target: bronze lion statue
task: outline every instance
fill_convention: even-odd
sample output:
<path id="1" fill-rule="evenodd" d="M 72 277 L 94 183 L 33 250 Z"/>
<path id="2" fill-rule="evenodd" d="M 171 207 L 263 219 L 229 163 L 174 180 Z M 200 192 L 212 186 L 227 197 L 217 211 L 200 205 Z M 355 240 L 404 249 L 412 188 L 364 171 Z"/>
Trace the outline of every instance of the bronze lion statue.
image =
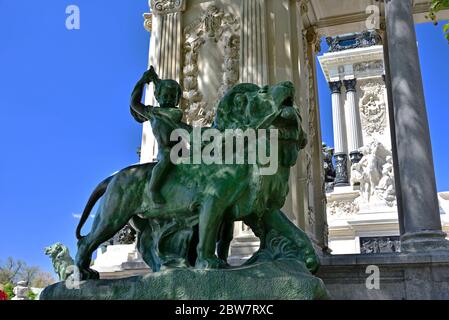
<path id="1" fill-rule="evenodd" d="M 290 169 L 296 162 L 299 153 L 307 143 L 306 135 L 302 130 L 298 107 L 294 105 L 295 91 L 292 82 L 283 82 L 273 86 L 260 87 L 253 84 L 239 84 L 230 89 L 217 106 L 216 115 L 212 128 L 224 133 L 228 129 L 247 130 L 276 129 L 278 133 L 278 155 L 279 163 L 273 175 L 261 175 L 261 168 L 265 166 L 259 158 L 255 164 L 176 164 L 167 176 L 160 191 L 167 203 L 161 207 L 153 204 L 149 196 L 148 184 L 155 162 L 130 166 L 107 178 L 98 185 L 89 199 L 77 229 L 78 249 L 75 262 L 83 279 L 95 279 L 99 276 L 97 272 L 89 268 L 92 254 L 100 244 L 109 239 L 128 223 L 137 231 L 137 247 L 144 260 L 155 273 L 164 266 L 191 267 L 203 269 L 228 267 L 226 261 L 232 234 L 234 221 L 242 221 L 251 228 L 260 239 L 260 249 L 249 259 L 248 264 L 266 260 L 294 258 L 303 261 L 312 274 L 319 268 L 319 260 L 307 235 L 290 221 L 281 211 L 289 190 L 288 183 Z M 81 228 L 99 199 L 99 206 L 90 233 L 81 237 Z"/>
<path id="2" fill-rule="evenodd" d="M 68 278 L 73 272 L 74 260 L 70 255 L 69 250 L 66 246 L 59 242 L 45 248 L 44 253 L 50 257 L 55 273 L 57 274 L 60 281 L 64 281 L 68 279 Z"/>

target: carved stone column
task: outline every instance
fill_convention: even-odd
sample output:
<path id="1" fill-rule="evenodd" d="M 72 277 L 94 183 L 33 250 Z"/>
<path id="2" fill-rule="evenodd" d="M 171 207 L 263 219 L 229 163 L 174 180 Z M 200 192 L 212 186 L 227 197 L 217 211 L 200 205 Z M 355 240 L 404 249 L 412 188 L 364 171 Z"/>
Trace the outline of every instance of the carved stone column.
<path id="1" fill-rule="evenodd" d="M 268 76 L 267 47 L 267 35 L 265 29 L 266 24 L 265 17 L 266 11 L 265 0 L 247 0 L 241 2 L 241 29 L 240 36 L 240 83 L 253 83 L 262 86 L 269 84 Z M 234 263 L 233 259 L 236 259 L 236 263 L 240 264 L 243 260 L 247 258 L 259 248 L 259 240 L 247 226 L 240 221 L 234 223 L 234 238 L 231 249 L 230 263 Z"/>
<path id="2" fill-rule="evenodd" d="M 241 30 L 241 69 L 240 71 L 242 83 L 253 83 L 261 86 L 269 84 L 268 75 L 267 48 L 267 35 L 265 29 L 266 24 L 265 17 L 266 13 L 265 0 L 246 0 L 241 2 L 241 15 L 243 24 Z"/>
<path id="3" fill-rule="evenodd" d="M 182 50 L 181 46 L 182 36 L 181 24 L 182 12 L 185 8 L 185 0 L 152 0 L 150 3 L 152 12 L 151 15 L 144 15 L 145 19 L 145 28 L 151 32 L 149 64 L 154 66 L 156 71 L 161 79 L 173 79 L 179 82 L 181 77 L 181 58 Z M 141 163 L 155 161 L 157 156 L 157 143 L 152 132 L 150 123 L 146 121 L 143 125 L 141 152 Z M 149 105 L 158 105 L 154 96 L 153 84 L 147 87 L 144 104 Z"/>
<path id="4" fill-rule="evenodd" d="M 444 239 L 446 235 L 442 230 L 437 196 L 429 127 L 427 117 L 423 88 L 412 9 L 412 0 L 386 0 L 386 17 L 389 65 L 387 69 L 390 75 L 389 94 L 393 106 L 392 130 L 395 147 L 393 157 L 396 163 L 395 170 L 395 177 L 399 182 L 399 186 L 396 191 L 399 208 L 402 212 L 399 216 L 403 224 L 401 239 L 401 252 L 427 252 L 433 250 L 449 249 L 448 241 Z"/>
<path id="5" fill-rule="evenodd" d="M 310 165 L 306 167 L 307 173 L 309 190 L 307 220 L 305 229 L 315 245 L 320 249 L 317 251 L 328 251 L 328 228 L 326 210 L 325 179 L 323 165 L 321 126 L 318 95 L 316 58 L 316 54 L 320 52 L 320 37 L 314 27 L 310 27 L 304 31 L 305 47 L 305 56 L 308 78 L 308 136 L 309 140 L 307 149 L 310 154 Z M 302 13 L 304 7 L 300 6 Z"/>
<path id="6" fill-rule="evenodd" d="M 343 81 L 346 91 L 346 124 L 347 131 L 348 145 L 349 156 L 352 164 L 360 162 L 362 155 L 358 150 L 363 146 L 361 124 L 359 112 L 356 102 L 356 91 L 357 79 L 351 79 L 349 80 L 345 80 Z"/>
<path id="7" fill-rule="evenodd" d="M 346 131 L 344 109 L 341 103 L 341 93 L 342 81 L 336 81 L 334 82 L 330 82 L 329 85 L 331 91 L 332 97 L 333 130 L 334 132 L 334 144 L 336 164 L 336 173 L 335 186 L 345 186 L 349 185 L 347 159 L 347 154 Z"/>

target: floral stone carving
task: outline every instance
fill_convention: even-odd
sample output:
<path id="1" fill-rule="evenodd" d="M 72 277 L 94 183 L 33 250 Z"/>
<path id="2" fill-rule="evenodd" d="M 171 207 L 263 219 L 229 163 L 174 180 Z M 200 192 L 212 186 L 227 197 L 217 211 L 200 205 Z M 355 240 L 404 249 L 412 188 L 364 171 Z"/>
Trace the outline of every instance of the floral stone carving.
<path id="1" fill-rule="evenodd" d="M 184 30 L 185 39 L 184 46 L 184 58 L 183 81 L 184 91 L 181 106 L 185 115 L 185 119 L 188 124 L 203 126 L 207 126 L 211 124 L 215 115 L 215 107 L 224 95 L 239 79 L 239 68 L 240 36 L 237 32 L 240 26 L 236 18 L 231 14 L 225 14 L 223 10 L 211 4 L 204 13 Z M 207 39 L 213 39 L 223 54 L 222 74 L 221 76 L 222 80 L 214 101 L 210 102 L 204 101 L 203 94 L 199 91 L 198 79 L 200 72 L 198 63 L 200 48 L 206 43 Z"/>
<path id="2" fill-rule="evenodd" d="M 360 101 L 360 112 L 362 128 L 368 135 L 372 135 L 376 133 L 383 134 L 386 126 L 386 104 L 384 100 L 384 87 L 381 83 L 377 82 L 369 82 L 361 87 L 364 93 Z"/>
<path id="3" fill-rule="evenodd" d="M 359 209 L 357 204 L 352 201 L 333 201 L 328 204 L 328 211 L 331 216 L 342 217 L 351 216 L 358 213 Z"/>

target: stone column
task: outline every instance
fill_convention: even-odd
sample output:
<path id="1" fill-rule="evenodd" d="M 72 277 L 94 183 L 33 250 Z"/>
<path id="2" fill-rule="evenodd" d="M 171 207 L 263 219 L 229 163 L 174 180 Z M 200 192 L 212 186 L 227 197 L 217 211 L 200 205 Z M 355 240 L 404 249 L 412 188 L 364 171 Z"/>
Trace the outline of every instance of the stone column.
<path id="1" fill-rule="evenodd" d="M 265 0 L 246 0 L 241 2 L 240 12 L 242 24 L 240 36 L 241 40 L 240 49 L 240 83 L 254 83 L 261 87 L 269 84 L 268 73 L 268 53 L 267 44 L 266 21 L 265 17 L 266 13 L 266 9 Z M 229 262 L 239 264 L 245 259 L 252 255 L 259 247 L 259 240 L 250 229 L 240 221 L 234 222 L 234 238 L 231 247 Z"/>
<path id="2" fill-rule="evenodd" d="M 390 137 L 392 150 L 393 164 L 394 172 L 395 176 L 394 180 L 396 193 L 397 203 L 398 219 L 400 235 L 405 233 L 404 228 L 403 218 L 402 216 L 403 212 L 402 207 L 401 192 L 397 191 L 401 189 L 401 185 L 397 160 L 397 155 L 396 136 L 394 122 L 394 110 L 392 94 L 391 79 L 390 67 L 389 58 L 389 52 L 386 28 L 385 23 L 382 29 L 379 30 L 381 33 L 383 41 L 385 73 L 382 78 L 385 83 L 387 91 L 388 106 L 388 112 L 390 124 Z"/>
<path id="3" fill-rule="evenodd" d="M 246 0 L 241 2 L 241 15 L 243 23 L 241 30 L 241 57 L 240 74 L 242 83 L 253 83 L 262 86 L 269 84 L 268 73 L 267 50 L 267 34 L 265 29 L 266 23 L 265 19 L 266 11 L 265 0 Z"/>
<path id="4" fill-rule="evenodd" d="M 360 117 L 358 108 L 356 104 L 356 86 L 357 82 L 356 79 L 351 79 L 349 80 L 345 80 L 343 81 L 346 91 L 346 108 L 345 112 L 347 116 L 346 119 L 346 126 L 347 130 L 348 146 L 349 156 L 352 164 L 360 162 L 362 155 L 358 150 L 363 146 L 362 137 L 362 133 Z"/>
<path id="5" fill-rule="evenodd" d="M 336 81 L 334 82 L 330 82 L 329 84 L 332 95 L 332 106 L 333 122 L 334 140 L 334 144 L 336 164 L 336 173 L 335 186 L 345 186 L 349 185 L 348 173 L 347 166 L 347 146 L 346 139 L 345 120 L 344 111 L 343 107 L 341 103 L 341 91 L 342 81 Z"/>
<path id="6" fill-rule="evenodd" d="M 299 188 L 298 198 L 303 190 L 308 187 L 308 202 L 306 203 L 307 213 L 304 229 L 307 233 L 316 247 L 318 253 L 328 252 L 328 230 L 326 210 L 325 180 L 324 175 L 322 145 L 321 127 L 317 79 L 316 56 L 321 50 L 321 39 L 315 27 L 310 27 L 303 31 L 305 62 L 308 78 L 308 112 L 307 117 L 304 117 L 304 127 L 308 122 L 308 136 L 309 142 L 304 152 L 310 152 L 310 165 L 306 165 L 306 185 L 303 189 Z"/>
<path id="7" fill-rule="evenodd" d="M 149 52 L 149 65 L 153 65 L 156 71 L 161 79 L 173 79 L 179 82 L 181 75 L 181 56 L 182 52 L 181 43 L 183 37 L 181 27 L 182 12 L 185 8 L 185 0 L 180 1 L 160 0 L 153 0 L 150 2 L 152 11 L 151 15 L 144 15 L 146 21 L 144 25 L 147 30 L 151 32 L 150 48 Z M 144 122 L 143 127 L 141 150 L 141 163 L 156 161 L 158 147 L 149 122 Z M 145 104 L 155 106 L 157 104 L 152 83 L 147 89 L 145 96 Z"/>
<path id="8" fill-rule="evenodd" d="M 401 236 L 401 250 L 405 252 L 424 252 L 432 250 L 449 249 L 449 242 L 445 240 L 446 233 L 442 232 L 437 195 L 429 128 L 427 118 L 423 88 L 412 9 L 412 0 L 386 0 L 386 16 L 389 63 L 389 68 L 391 79 L 391 95 L 394 111 L 394 135 L 397 152 L 394 156 L 397 164 L 395 176 L 400 178 L 400 189 L 396 190 L 399 194 L 398 199 L 402 213 L 404 232 Z"/>

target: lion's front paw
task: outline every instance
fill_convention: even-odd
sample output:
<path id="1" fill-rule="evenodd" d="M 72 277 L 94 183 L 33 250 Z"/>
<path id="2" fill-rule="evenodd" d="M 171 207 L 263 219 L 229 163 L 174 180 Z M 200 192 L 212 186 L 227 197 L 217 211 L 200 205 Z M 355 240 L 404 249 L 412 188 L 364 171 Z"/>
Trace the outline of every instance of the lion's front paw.
<path id="1" fill-rule="evenodd" d="M 227 263 L 221 259 L 220 259 L 216 256 L 212 256 L 214 257 L 202 259 L 198 258 L 196 262 L 195 267 L 197 269 L 216 269 L 225 268 L 227 265 Z"/>

